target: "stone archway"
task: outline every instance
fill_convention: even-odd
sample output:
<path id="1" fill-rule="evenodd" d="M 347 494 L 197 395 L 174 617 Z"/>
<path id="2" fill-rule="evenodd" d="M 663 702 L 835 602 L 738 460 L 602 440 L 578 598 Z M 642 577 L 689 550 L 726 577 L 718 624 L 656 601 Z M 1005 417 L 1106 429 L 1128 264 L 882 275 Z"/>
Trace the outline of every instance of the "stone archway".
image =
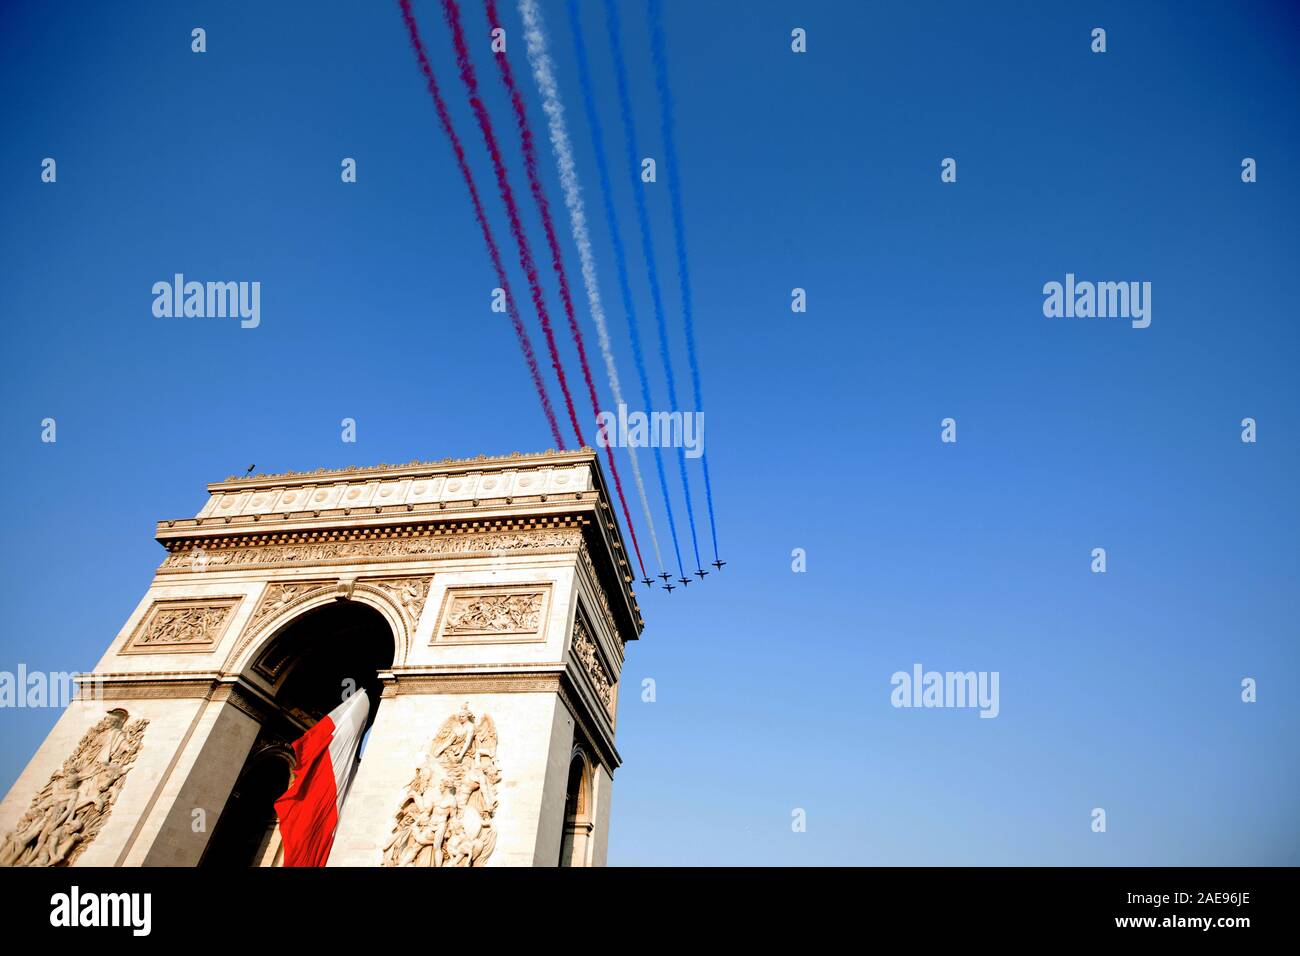
<path id="1" fill-rule="evenodd" d="M 275 865 L 279 848 L 278 829 L 273 803 L 287 788 L 293 765 L 293 753 L 289 746 L 278 743 L 258 746 L 246 761 L 222 812 L 214 838 L 202 860 L 202 865 L 216 867 Z"/>
<path id="2" fill-rule="evenodd" d="M 206 846 L 201 866 L 245 866 L 270 865 L 276 843 L 274 802 L 288 787 L 292 762 L 290 743 L 352 693 L 365 689 L 372 704 L 367 729 L 378 712 L 383 687 L 378 674 L 392 666 L 398 643 L 387 617 L 365 603 L 346 600 L 315 604 L 294 615 L 249 655 L 241 678 L 265 688 L 270 702 L 254 743 Z"/>
<path id="3" fill-rule="evenodd" d="M 559 867 L 583 867 L 589 865 L 588 849 L 593 829 L 591 767 L 582 748 L 575 748 L 571 758 L 566 786 L 566 797 Z"/>
<path id="4" fill-rule="evenodd" d="M 306 581 L 274 581 L 266 586 L 251 621 L 224 663 L 223 671 L 228 674 L 244 674 L 266 653 L 268 648 L 288 627 L 309 614 L 341 603 L 365 605 L 384 618 L 396 646 L 391 664 L 402 664 L 409 654 L 414 627 L 431 583 L 429 576 L 397 579 Z"/>

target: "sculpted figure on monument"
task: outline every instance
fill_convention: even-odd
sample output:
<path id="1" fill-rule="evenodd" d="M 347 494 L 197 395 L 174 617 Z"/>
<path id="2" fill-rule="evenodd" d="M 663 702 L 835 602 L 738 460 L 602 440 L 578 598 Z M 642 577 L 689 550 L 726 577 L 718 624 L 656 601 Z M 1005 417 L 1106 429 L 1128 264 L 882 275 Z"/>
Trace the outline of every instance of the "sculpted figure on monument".
<path id="1" fill-rule="evenodd" d="M 476 719 L 466 703 L 460 711 L 447 719 L 433 739 L 397 811 L 393 835 L 383 850 L 383 866 L 483 866 L 496 844 L 496 832 L 492 821 L 498 805 L 495 789 L 501 778 L 495 757 L 497 739 L 494 723 L 488 714 Z"/>
<path id="2" fill-rule="evenodd" d="M 0 866 L 58 866 L 72 863 L 99 831 L 124 783 L 124 779 L 140 748 L 147 720 L 139 719 L 127 725 L 128 713 L 120 708 L 111 711 L 83 736 L 74 752 L 37 795 L 28 810 L 0 845 Z"/>

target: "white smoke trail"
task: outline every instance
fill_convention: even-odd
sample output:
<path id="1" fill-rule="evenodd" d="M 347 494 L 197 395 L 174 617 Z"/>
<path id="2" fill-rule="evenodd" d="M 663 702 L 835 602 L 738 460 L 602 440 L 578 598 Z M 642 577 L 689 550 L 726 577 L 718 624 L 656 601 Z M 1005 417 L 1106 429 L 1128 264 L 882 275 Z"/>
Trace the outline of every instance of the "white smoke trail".
<path id="1" fill-rule="evenodd" d="M 539 8 L 535 0 L 518 0 L 518 9 L 524 24 L 527 55 L 534 79 L 539 89 L 548 123 L 549 138 L 557 164 L 565 203 L 570 221 L 573 240 L 578 250 L 583 281 L 589 305 L 597 330 L 598 340 L 616 406 L 625 404 L 617 372 L 599 291 L 595 263 L 571 146 Z M 664 566 L 635 448 L 628 446 L 634 479 L 644 512 L 656 560 L 661 570 Z"/>

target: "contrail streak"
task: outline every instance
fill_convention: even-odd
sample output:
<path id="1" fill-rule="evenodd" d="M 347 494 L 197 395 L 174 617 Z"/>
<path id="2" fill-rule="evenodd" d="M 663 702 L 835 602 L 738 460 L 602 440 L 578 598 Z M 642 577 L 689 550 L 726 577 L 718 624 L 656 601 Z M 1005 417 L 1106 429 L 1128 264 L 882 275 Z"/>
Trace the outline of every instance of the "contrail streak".
<path id="1" fill-rule="evenodd" d="M 453 0 L 442 0 L 443 15 L 451 31 L 460 75 L 493 165 L 501 198 L 506 207 L 511 231 L 518 249 L 521 266 L 527 277 L 531 292 L 570 419 L 580 445 L 585 444 L 557 347 L 551 322 L 538 278 L 536 267 L 515 200 L 489 114 L 479 94 L 476 76 L 465 39 L 458 4 Z"/>
<path id="2" fill-rule="evenodd" d="M 567 13 L 574 40 L 575 54 L 586 116 L 591 135 L 602 195 L 604 211 L 614 255 L 622 303 L 629 327 L 629 335 L 644 408 L 648 412 L 652 407 L 649 382 L 641 346 L 641 339 L 630 282 L 626 257 L 614 203 L 608 163 L 603 143 L 604 134 L 596 106 L 584 39 L 582 33 L 576 0 L 567 0 Z M 660 449 L 657 443 L 652 449 L 674 550 L 680 572 L 684 577 L 674 516 Z"/>
<path id="3" fill-rule="evenodd" d="M 580 367 L 591 403 L 593 418 L 599 419 L 600 405 L 587 357 L 584 338 L 577 320 L 560 244 L 545 191 L 539 173 L 535 140 L 522 94 L 517 85 L 508 57 L 499 52 L 495 58 L 502 81 L 511 102 L 519 134 L 527 179 L 541 220 L 567 321 L 577 353 Z M 617 495 L 623 510 L 642 577 L 645 571 L 624 494 L 612 447 L 606 442 L 605 449 Z M 495 30 L 502 27 L 496 0 L 485 0 L 485 11 L 490 29 Z"/>
<path id="4" fill-rule="evenodd" d="M 696 412 L 703 413 L 702 392 L 694 332 L 693 301 L 686 246 L 679 171 L 675 138 L 674 102 L 668 80 L 661 0 L 647 0 L 647 10 L 651 36 L 651 52 L 660 104 L 661 129 L 668 175 L 668 184 L 686 341 Z M 706 500 L 715 560 L 718 559 L 717 531 L 707 456 L 701 448 L 701 459 L 706 492 Z"/>
<path id="5" fill-rule="evenodd" d="M 456 132 L 423 44 L 408 0 L 398 0 L 402 16 L 442 127 L 450 142 L 460 171 L 467 187 L 476 219 L 481 229 L 498 282 L 506 297 L 507 311 L 527 364 L 555 442 L 560 449 L 566 448 L 552 406 L 546 391 L 530 339 L 516 307 L 499 251 L 483 208 L 472 173 L 467 163 L 462 143 Z"/>
<path id="6" fill-rule="evenodd" d="M 655 258 L 652 233 L 643 185 L 637 172 L 640 161 L 636 138 L 626 67 L 621 50 L 621 27 L 615 0 L 605 0 L 607 30 L 615 67 L 617 89 L 625 137 L 627 170 L 631 180 L 654 312 L 658 328 L 660 352 L 665 368 L 671 411 L 679 410 L 662 295 Z M 684 447 L 677 448 L 680 473 L 697 569 L 701 567 L 691 494 L 687 477 Z"/>
<path id="7" fill-rule="evenodd" d="M 574 243 L 578 250 L 583 281 L 590 311 L 597 328 L 598 340 L 616 407 L 625 404 L 600 295 L 592 244 L 586 222 L 584 205 L 553 64 L 549 53 L 542 15 L 535 0 L 519 0 L 518 7 L 525 29 L 526 49 L 533 76 L 540 93 L 548 122 L 549 138 L 556 161 Z M 635 448 L 629 445 L 628 450 L 634 479 L 640 499 L 658 567 L 663 568 L 662 557 Z"/>

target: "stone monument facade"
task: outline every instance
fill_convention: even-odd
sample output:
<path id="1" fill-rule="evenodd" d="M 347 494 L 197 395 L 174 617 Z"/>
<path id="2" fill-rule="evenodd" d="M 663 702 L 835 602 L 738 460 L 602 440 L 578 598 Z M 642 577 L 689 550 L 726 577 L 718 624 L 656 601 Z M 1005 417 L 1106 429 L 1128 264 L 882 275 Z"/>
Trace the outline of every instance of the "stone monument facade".
<path id="1" fill-rule="evenodd" d="M 370 693 L 372 725 L 340 819 L 329 866 L 601 865 L 605 862 L 613 775 L 620 762 L 614 739 L 624 648 L 644 627 L 632 588 L 633 577 L 595 453 L 587 450 L 236 478 L 209 485 L 209 499 L 194 518 L 160 521 L 155 535 L 167 552 L 147 592 L 0 806 L 0 866 L 274 865 L 280 856 L 272 802 L 286 788 L 293 761 L 289 743 L 359 686 Z"/>

